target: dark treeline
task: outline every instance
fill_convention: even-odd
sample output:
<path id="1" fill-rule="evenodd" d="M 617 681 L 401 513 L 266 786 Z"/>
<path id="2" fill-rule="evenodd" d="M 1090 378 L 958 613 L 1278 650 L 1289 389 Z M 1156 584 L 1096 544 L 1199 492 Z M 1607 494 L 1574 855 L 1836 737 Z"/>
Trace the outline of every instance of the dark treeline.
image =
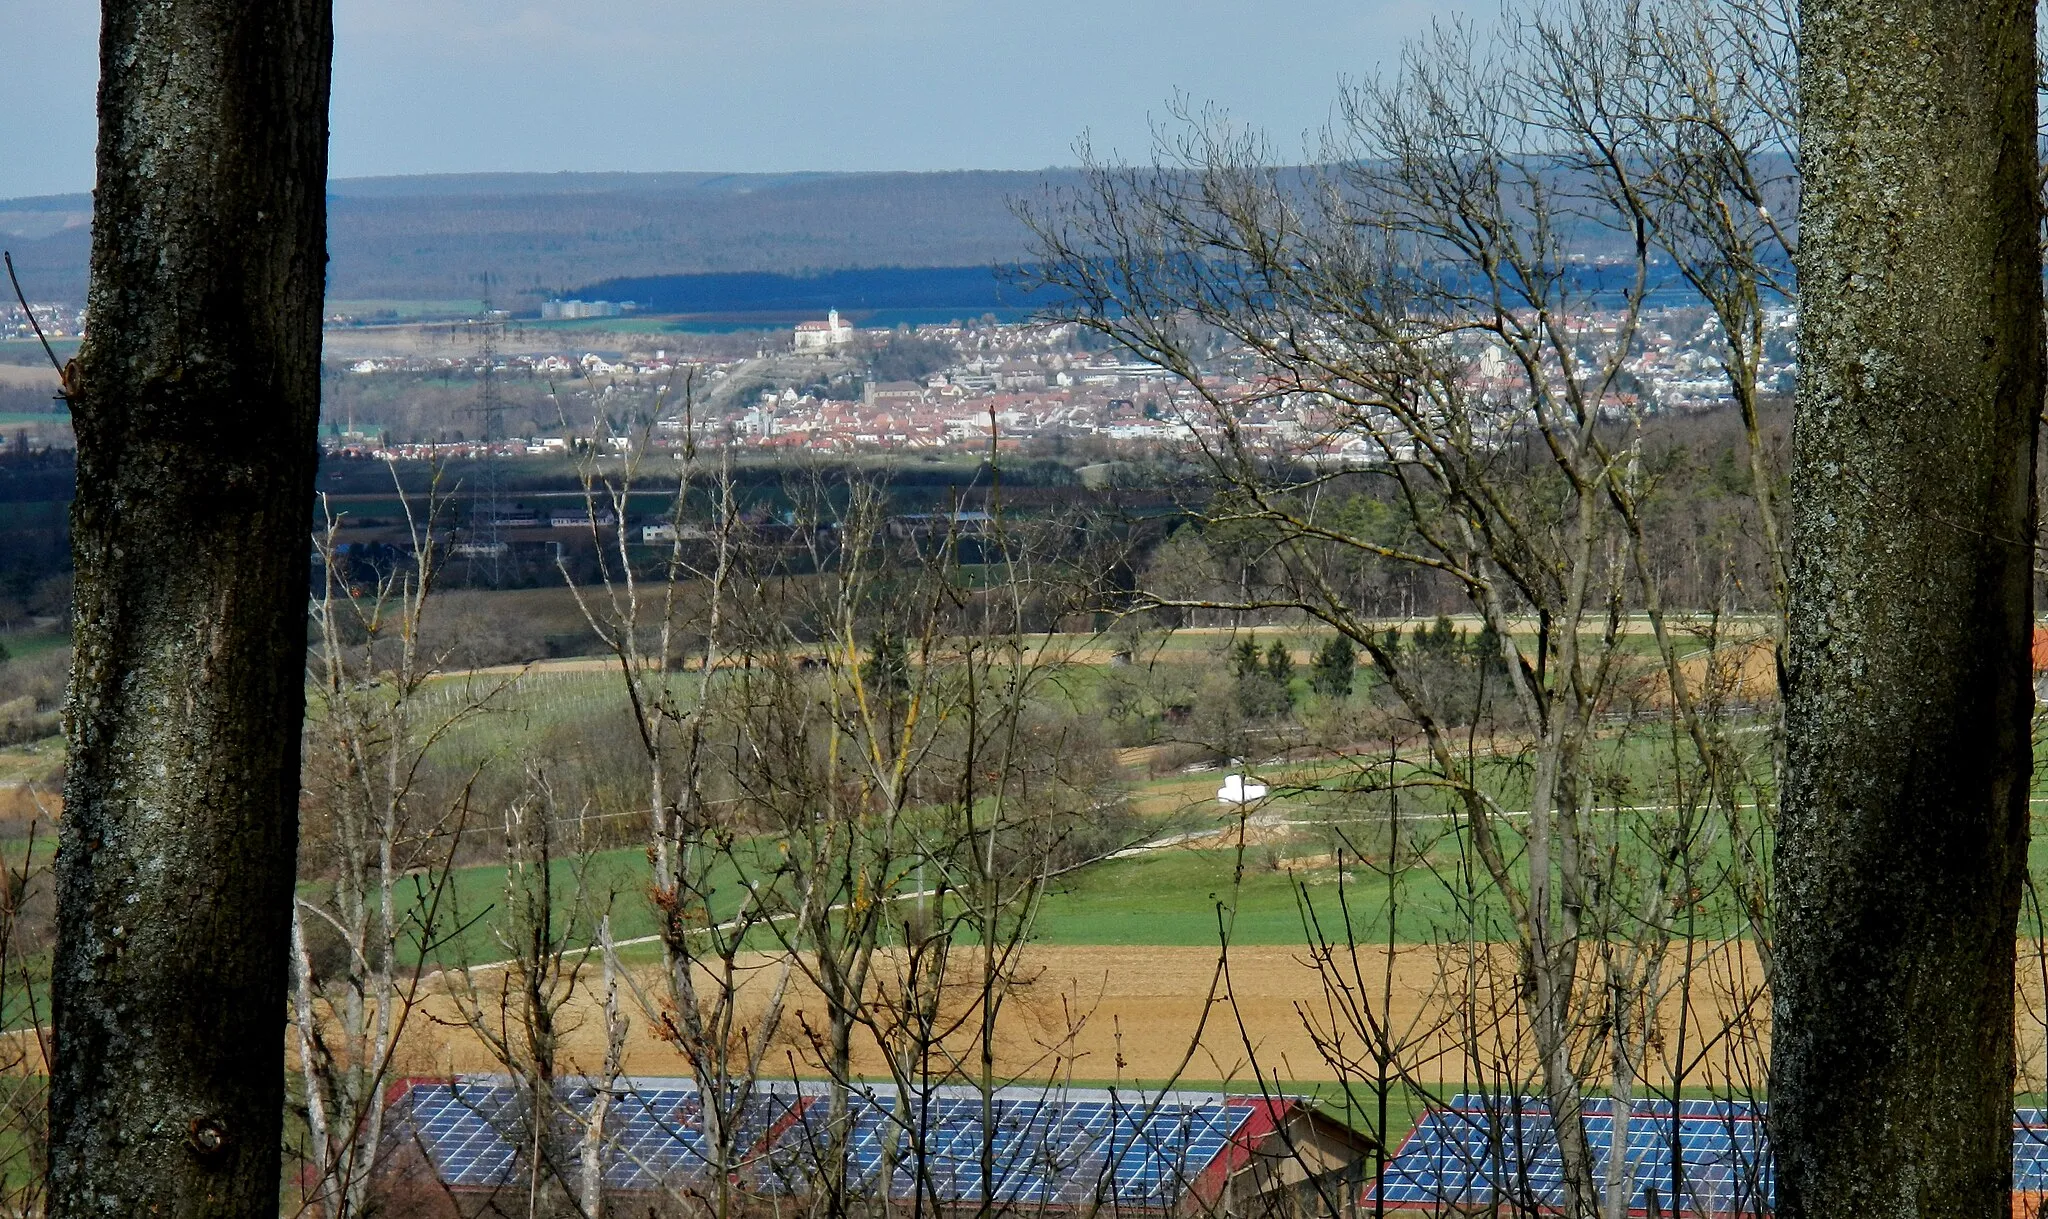
<path id="1" fill-rule="evenodd" d="M 1759 558 L 1754 503 L 1746 494 L 1739 422 L 1730 411 L 1660 418 L 1646 429 L 1638 466 L 1653 504 L 1666 594 L 1675 604 L 1713 610 L 1729 575 L 1752 594 L 1719 608 L 1755 608 L 1766 592 L 1757 581 Z M 1057 454 L 1043 444 L 1038 450 L 1004 458 L 997 473 L 1005 507 L 1026 514 L 1087 502 L 1099 520 L 1128 522 L 1138 546 L 1132 561 L 1146 565 L 1181 515 L 1201 511 L 1208 490 L 1180 454 L 1125 454 L 1083 481 L 1078 468 L 1095 453 Z M 70 562 L 67 515 L 74 477 L 71 453 L 58 450 L 25 454 L 0 452 L 0 599 L 15 616 L 45 602 L 61 608 Z M 986 509 L 990 488 L 999 483 L 984 458 L 930 460 L 874 457 L 810 462 L 805 473 L 844 496 L 857 479 L 879 477 L 893 513 L 922 513 Z M 579 504 L 581 489 L 573 456 L 501 460 L 490 471 L 478 460 L 449 461 L 438 470 L 447 528 L 470 527 L 494 478 L 501 512 L 536 514 Z M 347 543 L 372 548 L 398 541 L 381 535 L 403 525 L 393 474 L 408 495 L 425 496 L 438 476 L 430 465 L 334 455 L 321 462 L 318 485 L 329 507 L 348 521 Z M 1358 573 L 1360 605 L 1375 617 L 1462 613 L 1462 597 L 1446 583 L 1408 566 Z M 557 581 L 557 543 L 578 554 L 594 550 L 587 530 L 503 530 L 513 556 L 494 580 L 498 587 L 542 587 Z M 735 464 L 732 476 L 736 502 L 762 527 L 786 520 L 792 509 L 788 462 L 747 460 Z M 1380 479 L 1361 473 L 1340 480 L 1325 493 L 1357 499 L 1356 511 L 1398 530 L 1401 518 Z M 1213 563 L 1234 563 L 1228 531 L 1211 527 L 1205 538 Z M 635 528 L 664 514 L 667 503 L 656 495 L 625 522 Z M 445 575 L 454 585 L 491 586 L 458 562 Z M 1783 445 L 1789 418 L 1780 406 L 1768 418 L 1774 443 Z M 1170 547 L 1162 561 L 1177 562 Z"/>
<path id="2" fill-rule="evenodd" d="M 596 282 L 575 290 L 579 297 L 633 301 L 656 313 L 708 313 L 896 309 L 961 309 L 973 312 L 1030 306 L 1034 299 L 1003 270 L 985 265 L 950 267 L 875 267 L 796 275 L 760 272 L 626 277 Z"/>

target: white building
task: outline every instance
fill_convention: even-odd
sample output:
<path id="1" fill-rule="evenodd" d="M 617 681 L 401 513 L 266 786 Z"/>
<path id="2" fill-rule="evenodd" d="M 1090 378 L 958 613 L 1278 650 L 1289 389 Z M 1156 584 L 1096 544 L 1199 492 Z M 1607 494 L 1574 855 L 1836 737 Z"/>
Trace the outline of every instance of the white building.
<path id="1" fill-rule="evenodd" d="M 829 312 L 827 321 L 808 321 L 797 324 L 794 330 L 794 350 L 799 352 L 810 351 L 829 351 L 841 348 L 851 343 L 854 331 L 851 325 L 843 321 L 835 309 Z"/>
<path id="2" fill-rule="evenodd" d="M 585 301 L 578 299 L 557 299 L 544 302 L 541 307 L 542 320 L 568 320 L 617 317 L 623 312 L 621 305 L 610 301 Z"/>
<path id="3" fill-rule="evenodd" d="M 552 509 L 549 514 L 549 525 L 554 528 L 577 528 L 608 527 L 616 524 L 617 519 L 612 509 L 600 507 L 594 513 L 589 505 L 576 507 Z"/>

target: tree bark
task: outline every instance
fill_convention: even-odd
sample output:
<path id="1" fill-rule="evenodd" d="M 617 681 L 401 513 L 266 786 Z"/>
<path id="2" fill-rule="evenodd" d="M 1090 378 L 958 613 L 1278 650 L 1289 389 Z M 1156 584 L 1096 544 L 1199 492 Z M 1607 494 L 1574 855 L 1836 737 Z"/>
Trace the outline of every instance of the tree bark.
<path id="1" fill-rule="evenodd" d="M 282 1049 L 296 840 L 312 485 L 318 405 L 331 10 L 329 0 L 104 0 L 89 334 L 70 380 L 79 454 L 73 529 L 77 592 L 54 981 L 51 1182 L 52 1216 L 275 1215 L 278 1201 L 284 1086 Z"/>
<path id="2" fill-rule="evenodd" d="M 1786 778 L 1777 859 L 1778 946 L 1771 1098 L 1779 1216 L 1993 1216 L 2010 1209 L 2015 933 L 2028 827 L 2034 424 L 2042 403 L 2041 265 L 2036 242 L 2033 0 L 1807 0 L 1802 5 L 1801 379 L 1794 433 Z"/>

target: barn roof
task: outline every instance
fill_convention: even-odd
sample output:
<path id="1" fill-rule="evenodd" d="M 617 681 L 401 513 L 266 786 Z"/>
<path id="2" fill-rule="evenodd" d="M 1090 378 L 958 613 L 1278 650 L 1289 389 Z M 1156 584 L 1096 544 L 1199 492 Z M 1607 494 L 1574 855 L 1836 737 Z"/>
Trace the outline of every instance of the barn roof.
<path id="1" fill-rule="evenodd" d="M 993 1096 L 994 1144 L 993 1200 L 1008 1205 L 1171 1211 L 1189 1199 L 1209 1198 L 1292 1113 L 1308 1109 L 1299 1099 L 1242 1097 L 1213 1093 L 1004 1088 Z M 946 1204 L 982 1201 L 983 1105 L 972 1088 L 935 1087 L 900 1101 L 893 1088 L 862 1086 L 849 1096 L 846 1145 L 854 1190 L 873 1196 L 882 1192 L 884 1163 L 891 1163 L 886 1192 L 892 1197 L 910 1198 L 919 1179 L 919 1152 L 928 1196 Z M 457 1188 L 507 1187 L 524 1175 L 517 1158 L 525 1101 L 505 1076 L 467 1076 L 449 1080 L 413 1080 L 394 1090 L 391 1128 L 397 1141 L 417 1147 L 444 1184 Z M 709 1168 L 701 1094 L 685 1079 L 621 1080 L 606 1122 L 605 1180 L 614 1191 L 686 1188 Z M 781 1081 L 756 1086 L 738 1109 L 737 1177 L 763 1195 L 802 1193 L 818 1178 L 827 1143 L 828 1095 L 823 1085 Z M 560 1085 L 559 1138 L 575 1140 L 596 1098 L 589 1085 Z"/>

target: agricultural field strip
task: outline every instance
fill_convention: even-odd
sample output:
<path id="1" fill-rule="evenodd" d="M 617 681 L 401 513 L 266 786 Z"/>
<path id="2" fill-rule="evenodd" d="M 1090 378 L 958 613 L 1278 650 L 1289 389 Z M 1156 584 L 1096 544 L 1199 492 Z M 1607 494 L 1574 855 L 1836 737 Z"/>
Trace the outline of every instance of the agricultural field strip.
<path id="1" fill-rule="evenodd" d="M 1049 874 L 1049 878 L 1068 875 L 1107 861 L 1134 858 L 1213 837 L 1231 834 L 1232 827 L 1181 832 L 1126 847 L 1069 865 Z M 661 936 L 657 934 L 614 941 L 614 949 L 659 943 Z M 890 900 L 899 901 L 930 898 L 940 895 L 936 888 L 896 893 Z M 465 967 L 468 972 L 487 971 L 508 968 L 517 962 L 508 959 Z M 737 930 L 748 924 L 746 920 L 732 919 L 697 932 Z M 1313 826 L 1321 823 L 1291 821 L 1275 823 L 1263 821 L 1262 825 Z M 796 916 L 792 913 L 783 913 L 758 922 L 786 920 Z M 586 955 L 597 950 L 599 945 L 592 944 L 576 951 Z M 845 909 L 847 903 L 835 903 L 829 910 L 834 913 Z M 430 977 L 446 974 L 448 970 L 436 970 Z"/>
<path id="2" fill-rule="evenodd" d="M 520 676 L 617 670 L 622 662 L 614 655 L 558 657 L 464 669 L 451 669 L 435 675 L 437 681 L 476 677 Z M 1050 655 L 1048 659 L 1092 667 L 1106 667 L 1113 653 L 1122 650 L 1103 632 L 1075 633 L 1031 637 L 1032 643 L 1025 651 L 1067 652 L 1066 656 Z M 1257 635 L 1259 628 L 1209 627 L 1181 627 L 1172 632 L 1164 639 L 1139 650 L 1179 653 L 1207 650 L 1202 646 L 1209 640 Z M 1753 647 L 1768 640 L 1767 633 L 1753 636 L 1729 637 L 1715 643 L 1699 643 L 1690 650 L 1678 652 L 1674 658 L 1682 662 L 1736 649 Z M 1294 636 L 1303 641 L 1293 649 L 1297 660 L 1309 658 L 1313 641 L 1331 637 L 1328 630 L 1296 630 L 1270 626 L 1263 628 L 1278 637 Z M 1366 621 L 1360 625 L 1375 631 L 1427 624 L 1417 617 Z M 1651 634 L 1647 621 L 1623 625 L 1622 635 Z M 1481 625 L 1475 616 L 1453 616 L 1452 623 L 1476 629 Z M 823 640 L 812 648 L 796 648 L 796 654 L 830 648 Z M 642 663 L 651 671 L 659 670 L 658 663 L 650 657 Z M 1534 627 L 1516 630 L 1515 634 L 1534 634 Z M 728 658 L 724 664 L 739 664 L 739 657 Z M 942 654 L 942 659 L 958 659 L 953 654 Z"/>
<path id="3" fill-rule="evenodd" d="M 1102 862 L 1165 849 L 1189 840 L 1189 835 L 1178 834 L 1081 861 L 1050 873 L 1049 877 L 1064 876 Z M 726 932 L 761 923 L 786 921 L 797 916 L 793 911 L 758 920 L 731 919 L 710 927 L 697 929 L 696 935 L 714 931 Z M 895 893 L 887 900 L 900 901 L 931 898 L 941 895 L 939 889 L 926 889 Z M 642 946 L 660 942 L 661 936 L 657 934 L 613 941 L 614 949 Z M 491 971 L 508 968 L 518 962 L 508 959 L 463 967 L 465 972 Z M 841 902 L 828 907 L 827 914 L 843 911 L 849 904 Z M 587 955 L 600 947 L 593 944 L 571 952 Z M 1226 833 L 1228 829 L 1220 831 L 1207 830 L 1194 832 L 1195 837 Z M 427 975 L 430 980 L 450 971 L 442 969 Z"/>
<path id="4" fill-rule="evenodd" d="M 1069 875 L 1105 862 L 1137 858 L 1208 839 L 1227 838 L 1242 827 L 1228 826 L 1219 828 L 1185 831 L 1139 843 L 1069 865 L 1048 874 L 1048 879 Z M 728 932 L 759 923 L 784 921 L 797 916 L 792 911 L 759 920 L 732 919 L 697 931 L 696 935 L 712 931 Z M 1245 820 L 1255 828 L 1323 828 L 1330 822 L 1302 820 Z M 1399 822 L 1430 822 L 1463 816 L 1457 813 L 1402 813 Z M 1675 811 L 1676 806 L 1605 806 L 1592 811 L 1611 812 Z M 656 934 L 613 941 L 614 950 L 658 943 L 662 937 Z M 895 893 L 889 900 L 900 901 L 932 898 L 941 895 L 936 888 Z M 507 969 L 518 962 L 508 959 L 463 967 L 469 973 Z M 1505 817 L 1529 817 L 1528 810 L 1498 812 Z M 597 951 L 600 946 L 593 944 L 571 952 L 584 955 Z M 828 911 L 837 912 L 846 909 L 846 903 L 835 903 Z M 426 975 L 429 979 L 449 973 L 445 968 Z"/>

